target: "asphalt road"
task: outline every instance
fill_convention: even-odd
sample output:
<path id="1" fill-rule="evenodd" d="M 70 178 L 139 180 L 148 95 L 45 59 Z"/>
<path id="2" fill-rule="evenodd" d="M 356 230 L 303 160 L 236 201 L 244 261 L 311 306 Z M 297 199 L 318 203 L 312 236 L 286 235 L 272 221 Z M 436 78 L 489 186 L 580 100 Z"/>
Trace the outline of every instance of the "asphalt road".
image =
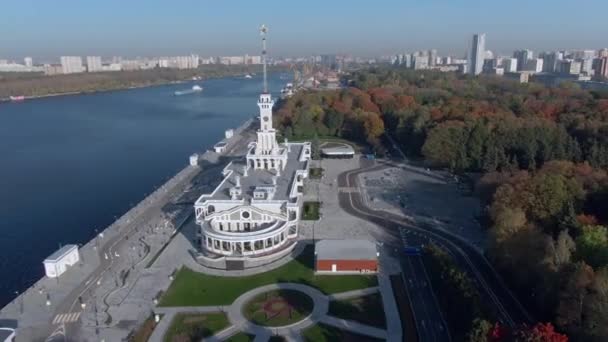
<path id="1" fill-rule="evenodd" d="M 410 301 L 420 341 L 451 341 L 451 338 L 446 321 L 442 315 L 441 310 L 434 292 L 421 256 L 413 255 L 403 255 L 400 259 L 404 282 L 407 286 Z M 418 246 L 424 242 L 417 235 L 409 234 L 409 230 L 400 230 L 403 244 L 403 246 Z"/>
<path id="2" fill-rule="evenodd" d="M 497 315 L 502 323 L 512 327 L 520 323 L 532 323 L 532 319 L 506 286 L 500 277 L 480 251 L 461 238 L 448 232 L 430 225 L 419 226 L 406 222 L 402 216 L 379 210 L 368 208 L 359 192 L 348 191 L 339 193 L 339 204 L 347 212 L 352 215 L 376 224 L 384 229 L 385 233 L 397 242 L 395 247 L 399 247 L 401 239 L 400 229 L 415 233 L 423 242 L 433 242 L 441 247 L 454 257 L 455 261 L 467 272 L 475 282 L 485 302 L 492 303 Z M 338 180 L 339 187 L 346 188 L 359 188 L 357 174 L 382 169 L 388 167 L 385 165 L 372 163 L 365 161 L 360 169 L 345 172 L 339 175 Z M 406 264 L 405 270 L 410 274 L 419 275 L 420 270 L 415 266 L 411 268 Z M 418 304 L 413 309 L 418 318 L 421 309 Z"/>

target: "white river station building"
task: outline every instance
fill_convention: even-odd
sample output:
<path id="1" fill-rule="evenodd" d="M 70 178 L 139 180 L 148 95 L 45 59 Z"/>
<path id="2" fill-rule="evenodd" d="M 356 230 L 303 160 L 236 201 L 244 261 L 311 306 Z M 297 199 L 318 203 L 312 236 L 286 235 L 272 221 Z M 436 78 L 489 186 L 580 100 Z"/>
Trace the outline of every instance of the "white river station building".
<path id="1" fill-rule="evenodd" d="M 205 255 L 218 257 L 236 261 L 262 257 L 266 258 L 291 248 L 295 245 L 298 234 L 298 225 L 302 204 L 302 190 L 304 179 L 308 177 L 309 162 L 311 154 L 311 146 L 310 142 L 298 143 L 277 143 L 275 130 L 272 124 L 272 110 L 274 102 L 269 93 L 265 92 L 260 95 L 258 102 L 260 113 L 260 126 L 257 132 L 257 141 L 249 143 L 246 157 L 229 163 L 223 170 L 224 178 L 212 193 L 202 195 L 195 203 L 196 222 L 200 227 L 201 246 Z"/>

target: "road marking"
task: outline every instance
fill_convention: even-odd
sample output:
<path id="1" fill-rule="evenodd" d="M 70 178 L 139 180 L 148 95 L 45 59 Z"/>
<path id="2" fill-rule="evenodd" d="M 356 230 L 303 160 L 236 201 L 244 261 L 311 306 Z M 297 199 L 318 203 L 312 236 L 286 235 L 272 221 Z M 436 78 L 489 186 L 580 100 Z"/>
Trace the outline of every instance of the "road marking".
<path id="1" fill-rule="evenodd" d="M 58 328 L 54 330 L 50 336 L 44 341 L 46 342 L 52 342 L 62 340 L 60 341 L 65 341 L 65 325 L 61 324 Z M 60 336 L 62 337 L 60 340 Z"/>
<path id="2" fill-rule="evenodd" d="M 56 315 L 52 323 L 52 324 L 56 324 L 69 323 L 77 321 L 81 313 L 82 312 L 72 312 L 68 313 L 65 313 Z"/>

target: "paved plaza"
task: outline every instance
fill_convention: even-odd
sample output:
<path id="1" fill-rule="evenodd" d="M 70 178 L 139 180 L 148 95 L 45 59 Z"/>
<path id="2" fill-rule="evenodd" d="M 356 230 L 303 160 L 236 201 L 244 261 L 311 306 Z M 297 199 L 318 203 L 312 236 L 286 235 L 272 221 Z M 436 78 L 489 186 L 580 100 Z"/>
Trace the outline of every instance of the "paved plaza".
<path id="1" fill-rule="evenodd" d="M 305 201 L 317 201 L 321 202 L 321 208 L 320 212 L 321 218 L 319 221 L 302 221 L 300 225 L 300 239 L 308 240 L 333 239 L 363 239 L 373 241 L 383 241 L 388 238 L 384 234 L 383 230 L 370 222 L 354 217 L 347 213 L 340 207 L 337 194 L 341 191 L 355 191 L 355 189 L 345 189 L 339 187 L 337 179 L 339 174 L 345 171 L 352 170 L 359 168 L 359 157 L 353 159 L 325 159 L 312 161 L 311 167 L 321 167 L 324 171 L 324 176 L 320 179 L 309 179 L 305 185 L 304 198 Z"/>

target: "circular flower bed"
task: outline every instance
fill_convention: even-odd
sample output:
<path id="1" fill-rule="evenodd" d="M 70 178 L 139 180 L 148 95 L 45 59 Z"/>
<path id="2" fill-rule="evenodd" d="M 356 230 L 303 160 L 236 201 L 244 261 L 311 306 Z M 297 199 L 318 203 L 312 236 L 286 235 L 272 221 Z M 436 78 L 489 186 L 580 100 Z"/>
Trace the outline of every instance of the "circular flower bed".
<path id="1" fill-rule="evenodd" d="M 307 295 L 301 292 L 294 290 L 275 290 L 260 294 L 252 299 L 244 306 L 243 311 L 244 316 L 253 323 L 264 326 L 271 326 L 275 327 L 289 325 L 300 321 L 312 313 L 314 305 L 313 300 Z"/>

